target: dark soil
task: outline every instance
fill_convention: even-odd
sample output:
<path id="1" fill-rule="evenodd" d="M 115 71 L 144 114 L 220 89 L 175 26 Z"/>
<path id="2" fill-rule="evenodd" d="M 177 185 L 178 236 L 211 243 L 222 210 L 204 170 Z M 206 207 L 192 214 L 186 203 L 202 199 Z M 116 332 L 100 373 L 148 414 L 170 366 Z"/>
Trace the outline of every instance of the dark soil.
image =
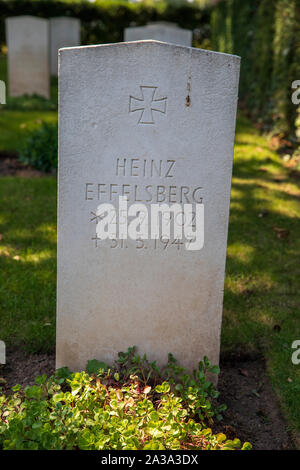
<path id="1" fill-rule="evenodd" d="M 36 376 L 44 374 L 53 375 L 55 371 L 55 354 L 26 354 L 22 351 L 15 351 L 13 352 L 7 351 L 6 364 L 4 365 L 0 365 L 0 378 L 4 379 L 6 383 L 1 383 L 1 386 L 4 392 L 8 392 L 15 385 L 19 383 L 22 387 L 28 385 L 33 385 Z"/>
<path id="2" fill-rule="evenodd" d="M 221 373 L 219 379 L 218 388 L 220 392 L 220 403 L 227 404 L 227 410 L 223 413 L 224 419 L 214 427 L 214 432 L 224 432 L 230 440 L 238 437 L 242 442 L 249 441 L 255 450 L 285 450 L 294 448 L 291 438 L 287 431 L 286 424 L 282 416 L 271 386 L 266 374 L 263 360 L 259 358 L 245 358 L 235 357 L 221 361 Z M 0 376 L 6 381 L 2 386 L 7 393 L 14 384 L 29 385 L 34 384 L 34 376 L 45 374 L 52 375 L 55 370 L 55 354 L 48 354 L 24 355 L 22 351 L 7 352 L 7 364 L 0 366 Z"/>
<path id="3" fill-rule="evenodd" d="M 280 410 L 279 405 L 273 391 L 269 380 L 266 374 L 264 362 L 262 358 L 246 358 L 236 357 L 234 358 L 221 360 L 221 372 L 219 378 L 218 388 L 220 392 L 219 402 L 227 404 L 227 409 L 223 414 L 224 419 L 218 425 L 214 431 L 223 432 L 231 439 L 238 437 L 242 442 L 249 441 L 255 450 L 290 450 L 294 448 L 291 436 L 287 431 L 287 427 Z"/>
<path id="4" fill-rule="evenodd" d="M 21 163 L 18 159 L 18 155 L 17 152 L 10 152 L 0 151 L 0 176 L 18 176 L 27 178 L 34 177 L 39 177 L 45 174 L 44 173 Z"/>

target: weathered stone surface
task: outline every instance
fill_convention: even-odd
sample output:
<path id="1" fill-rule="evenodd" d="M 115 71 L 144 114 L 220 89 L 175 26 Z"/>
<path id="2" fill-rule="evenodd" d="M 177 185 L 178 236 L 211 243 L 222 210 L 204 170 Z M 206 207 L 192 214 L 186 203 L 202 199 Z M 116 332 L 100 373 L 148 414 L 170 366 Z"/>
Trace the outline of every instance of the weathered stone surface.
<path id="1" fill-rule="evenodd" d="M 6 37 L 8 48 L 8 66 L 9 88 L 9 96 L 15 96 L 37 94 L 49 98 L 50 92 L 49 51 L 49 24 L 48 20 L 30 16 L 19 16 L 6 18 Z"/>
<path id="2" fill-rule="evenodd" d="M 57 367 L 68 365 L 72 369 L 82 369 L 88 360 L 95 358 L 112 363 L 118 353 L 135 344 L 152 359 L 164 364 L 170 351 L 184 365 L 192 369 L 205 354 L 214 363 L 218 363 L 219 353 L 230 193 L 239 71 L 239 57 L 152 41 L 135 42 L 65 49 L 60 50 L 60 100 L 58 264 L 57 345 Z M 198 251 L 190 251 L 175 240 L 96 240 L 97 207 L 102 203 L 116 204 L 122 192 L 129 198 L 128 205 L 139 202 L 148 208 L 157 202 L 204 205 L 204 247 Z"/>
<path id="3" fill-rule="evenodd" d="M 5 341 L 0 340 L 0 364 L 6 364 L 6 346 L 4 342 Z"/>
<path id="4" fill-rule="evenodd" d="M 144 26 L 136 27 L 129 27 L 125 29 L 124 34 L 124 41 L 130 41 L 145 40 L 149 39 L 167 42 L 170 43 L 187 46 L 192 46 L 192 31 L 178 27 L 176 24 L 165 22 L 157 22 L 155 23 L 150 23 Z"/>
<path id="5" fill-rule="evenodd" d="M 50 65 L 51 75 L 58 76 L 58 49 L 65 47 L 72 47 L 80 45 L 80 20 L 76 18 L 66 17 L 55 17 L 50 19 Z"/>
<path id="6" fill-rule="evenodd" d="M 0 80 L 0 104 L 6 104 L 6 85 L 4 81 Z"/>

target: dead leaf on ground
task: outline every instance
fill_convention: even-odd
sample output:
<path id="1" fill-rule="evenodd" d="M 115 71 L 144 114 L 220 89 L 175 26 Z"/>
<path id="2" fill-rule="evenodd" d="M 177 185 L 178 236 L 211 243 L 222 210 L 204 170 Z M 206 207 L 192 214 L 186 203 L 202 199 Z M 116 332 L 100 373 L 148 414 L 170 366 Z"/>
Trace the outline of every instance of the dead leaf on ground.
<path id="1" fill-rule="evenodd" d="M 284 164 L 286 168 L 294 168 L 298 166 L 298 160 L 293 158 L 291 158 L 288 162 L 284 162 L 286 163 Z"/>
<path id="2" fill-rule="evenodd" d="M 268 172 L 268 168 L 264 167 L 259 167 L 259 169 L 258 167 L 259 171 L 264 172 Z"/>
<path id="3" fill-rule="evenodd" d="M 289 237 L 290 233 L 289 229 L 282 228 L 274 226 L 273 229 L 276 234 L 277 238 L 283 240 L 283 239 L 287 239 Z"/>
<path id="4" fill-rule="evenodd" d="M 278 150 L 280 147 L 280 140 L 281 140 L 279 136 L 273 136 L 269 142 L 269 148 L 272 150 Z"/>
<path id="5" fill-rule="evenodd" d="M 286 180 L 286 176 L 281 174 L 277 174 L 279 175 L 274 175 L 274 177 L 272 179 L 273 182 L 279 182 L 279 183 L 284 181 Z"/>
<path id="6" fill-rule="evenodd" d="M 264 126 L 263 123 L 257 122 L 255 124 L 254 122 L 254 127 L 260 131 L 263 130 Z"/>
<path id="7" fill-rule="evenodd" d="M 248 371 L 245 369 L 240 368 L 239 371 L 239 373 L 243 376 L 248 377 L 249 375 Z"/>
<path id="8" fill-rule="evenodd" d="M 282 138 L 280 135 L 276 135 L 272 137 L 269 142 L 269 148 L 272 150 L 277 150 L 281 148 L 288 147 L 288 148 L 292 147 L 292 143 L 286 139 Z"/>

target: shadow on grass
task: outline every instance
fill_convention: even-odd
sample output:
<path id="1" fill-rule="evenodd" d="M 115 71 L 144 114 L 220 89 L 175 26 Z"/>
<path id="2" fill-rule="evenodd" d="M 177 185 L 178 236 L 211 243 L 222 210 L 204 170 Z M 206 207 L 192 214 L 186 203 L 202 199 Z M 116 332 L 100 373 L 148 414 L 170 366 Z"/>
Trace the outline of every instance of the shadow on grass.
<path id="1" fill-rule="evenodd" d="M 0 299 L 0 314 L 1 318 L 0 331 L 0 338 L 9 345 L 24 346 L 26 350 L 37 352 L 52 349 L 55 343 L 55 314 L 56 292 L 56 180 L 52 178 L 24 179 L 20 178 L 6 177 L 0 179 L 0 198 L 1 202 L 0 223 L 0 264 L 1 268 Z"/>
<path id="2" fill-rule="evenodd" d="M 270 151 L 263 138 L 249 128 L 248 140 L 246 134 L 240 139 L 240 132 L 245 133 L 250 124 L 242 120 L 238 129 L 236 143 L 231 202 L 226 271 L 222 336 L 222 351 L 225 355 L 233 351 L 246 352 L 262 352 L 266 360 L 268 373 L 291 423 L 300 431 L 300 409 L 298 399 L 300 387 L 300 367 L 295 366 L 291 361 L 293 341 L 300 338 L 300 292 L 299 288 L 300 270 L 300 203 L 299 180 L 289 177 L 288 171 L 275 153 Z M 283 177 L 277 181 L 278 173 Z"/>
<path id="3" fill-rule="evenodd" d="M 266 360 L 268 372 L 292 424 L 300 431 L 300 409 L 298 401 L 300 386 L 300 368 L 291 363 L 291 343 L 300 336 L 300 228 L 299 181 L 289 177 L 288 172 L 277 155 L 269 150 L 266 140 L 260 136 L 246 119 L 239 118 L 235 151 L 227 259 L 222 336 L 222 354 L 238 350 L 262 352 Z M 55 178 L 25 179 L 8 177 L 0 179 L 0 198 L 1 202 L 0 221 L 0 260 L 1 270 L 0 299 L 0 338 L 14 346 L 23 344 L 30 351 L 47 351 L 55 345 L 56 247 L 56 182 Z M 275 229 L 282 229 L 284 236 L 279 232 Z"/>

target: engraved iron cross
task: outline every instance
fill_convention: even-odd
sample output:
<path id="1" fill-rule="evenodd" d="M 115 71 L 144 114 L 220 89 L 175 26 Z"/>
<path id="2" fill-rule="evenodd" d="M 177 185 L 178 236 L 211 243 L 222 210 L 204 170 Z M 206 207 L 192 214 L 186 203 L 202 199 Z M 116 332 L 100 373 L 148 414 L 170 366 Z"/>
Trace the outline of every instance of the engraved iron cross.
<path id="1" fill-rule="evenodd" d="M 130 95 L 129 106 L 129 112 L 141 111 L 140 117 L 138 123 L 139 124 L 154 124 L 153 112 L 156 111 L 161 113 L 166 114 L 167 97 L 156 99 L 155 98 L 157 87 L 144 86 L 140 86 L 141 94 L 141 98 L 136 98 Z"/>

